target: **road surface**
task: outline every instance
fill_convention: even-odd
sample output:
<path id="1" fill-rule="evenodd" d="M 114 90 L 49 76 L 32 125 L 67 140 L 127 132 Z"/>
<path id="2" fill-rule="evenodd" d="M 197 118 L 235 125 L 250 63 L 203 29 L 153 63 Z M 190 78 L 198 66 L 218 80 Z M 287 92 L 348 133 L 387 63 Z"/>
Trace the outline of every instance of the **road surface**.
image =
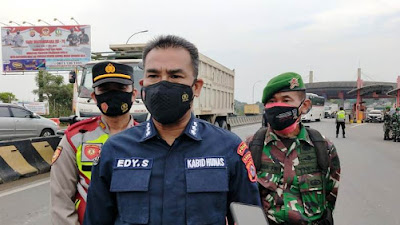
<path id="1" fill-rule="evenodd" d="M 357 124 L 347 125 L 347 134 L 345 139 L 335 137 L 335 125 L 333 119 L 326 119 L 320 122 L 307 123 L 310 127 L 320 130 L 323 134 L 334 142 L 338 150 L 342 168 L 342 176 L 336 208 L 334 216 L 336 225 L 400 225 L 400 216 L 398 215 L 400 198 L 398 194 L 400 186 L 400 144 L 389 141 L 383 141 L 382 124 Z M 0 223 L 10 225 L 50 225 L 49 202 L 49 182 L 48 173 L 38 176 L 21 180 L 11 183 L 0 185 Z M 233 132 L 237 134 L 243 139 L 252 134 L 258 129 L 260 125 L 249 125 L 234 128 Z"/>

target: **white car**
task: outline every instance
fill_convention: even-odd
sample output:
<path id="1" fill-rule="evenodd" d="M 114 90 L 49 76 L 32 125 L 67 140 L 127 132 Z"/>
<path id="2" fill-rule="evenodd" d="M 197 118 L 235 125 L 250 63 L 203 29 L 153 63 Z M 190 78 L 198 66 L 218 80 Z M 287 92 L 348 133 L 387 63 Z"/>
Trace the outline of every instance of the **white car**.
<path id="1" fill-rule="evenodd" d="M 369 111 L 366 118 L 366 122 L 378 122 L 380 123 L 384 121 L 384 119 L 383 112 L 380 110 L 373 110 Z"/>
<path id="2" fill-rule="evenodd" d="M 23 107 L 14 104 L 0 103 L 0 141 L 5 140 L 36 137 L 41 137 L 55 135 L 59 127 L 55 122 L 49 119 L 42 117 Z"/>

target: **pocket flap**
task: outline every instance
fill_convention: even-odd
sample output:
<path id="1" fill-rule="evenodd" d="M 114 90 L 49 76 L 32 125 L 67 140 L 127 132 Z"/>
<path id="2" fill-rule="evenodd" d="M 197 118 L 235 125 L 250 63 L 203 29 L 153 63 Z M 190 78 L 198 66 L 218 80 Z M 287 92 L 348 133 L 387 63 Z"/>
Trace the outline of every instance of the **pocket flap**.
<path id="1" fill-rule="evenodd" d="M 203 192 L 225 192 L 229 191 L 228 184 L 228 175 L 227 168 L 201 168 L 197 169 L 186 169 L 186 177 L 187 191 L 188 193 Z"/>
<path id="2" fill-rule="evenodd" d="M 111 192 L 119 192 L 142 191 L 148 191 L 149 187 L 150 178 L 151 174 L 151 170 L 146 169 L 134 170 L 124 170 L 114 169 L 113 171 L 110 189 Z"/>
<path id="3" fill-rule="evenodd" d="M 299 177 L 299 182 L 300 192 L 319 191 L 323 189 L 323 185 L 322 180 L 321 173 L 314 173 L 312 174 L 306 174 Z"/>

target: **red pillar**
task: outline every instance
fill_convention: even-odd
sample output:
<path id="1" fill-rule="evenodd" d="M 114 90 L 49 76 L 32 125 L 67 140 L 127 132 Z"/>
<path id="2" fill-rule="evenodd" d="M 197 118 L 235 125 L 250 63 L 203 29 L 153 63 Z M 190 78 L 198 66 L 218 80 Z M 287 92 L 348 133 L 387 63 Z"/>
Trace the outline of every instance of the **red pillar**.
<path id="1" fill-rule="evenodd" d="M 360 107 L 362 99 L 361 100 L 360 89 L 362 86 L 361 73 L 359 68 L 359 75 L 357 81 L 357 94 L 356 111 L 356 119 L 357 123 L 361 118 L 359 118 Z"/>

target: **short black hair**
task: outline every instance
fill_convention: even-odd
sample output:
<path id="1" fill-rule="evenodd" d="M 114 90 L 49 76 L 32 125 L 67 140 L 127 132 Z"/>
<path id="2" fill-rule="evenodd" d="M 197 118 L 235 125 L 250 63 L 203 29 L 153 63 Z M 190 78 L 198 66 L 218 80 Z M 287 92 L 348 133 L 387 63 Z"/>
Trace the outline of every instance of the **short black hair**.
<path id="1" fill-rule="evenodd" d="M 341 107 L 340 106 L 340 110 L 343 110 L 345 108 Z"/>
<path id="2" fill-rule="evenodd" d="M 143 66 L 145 66 L 145 61 L 147 56 L 150 51 L 154 49 L 181 48 L 185 49 L 189 52 L 191 59 L 195 79 L 197 79 L 198 75 L 199 57 L 199 55 L 197 47 L 192 43 L 181 37 L 173 35 L 161 35 L 146 44 L 146 45 L 143 52 Z"/>

